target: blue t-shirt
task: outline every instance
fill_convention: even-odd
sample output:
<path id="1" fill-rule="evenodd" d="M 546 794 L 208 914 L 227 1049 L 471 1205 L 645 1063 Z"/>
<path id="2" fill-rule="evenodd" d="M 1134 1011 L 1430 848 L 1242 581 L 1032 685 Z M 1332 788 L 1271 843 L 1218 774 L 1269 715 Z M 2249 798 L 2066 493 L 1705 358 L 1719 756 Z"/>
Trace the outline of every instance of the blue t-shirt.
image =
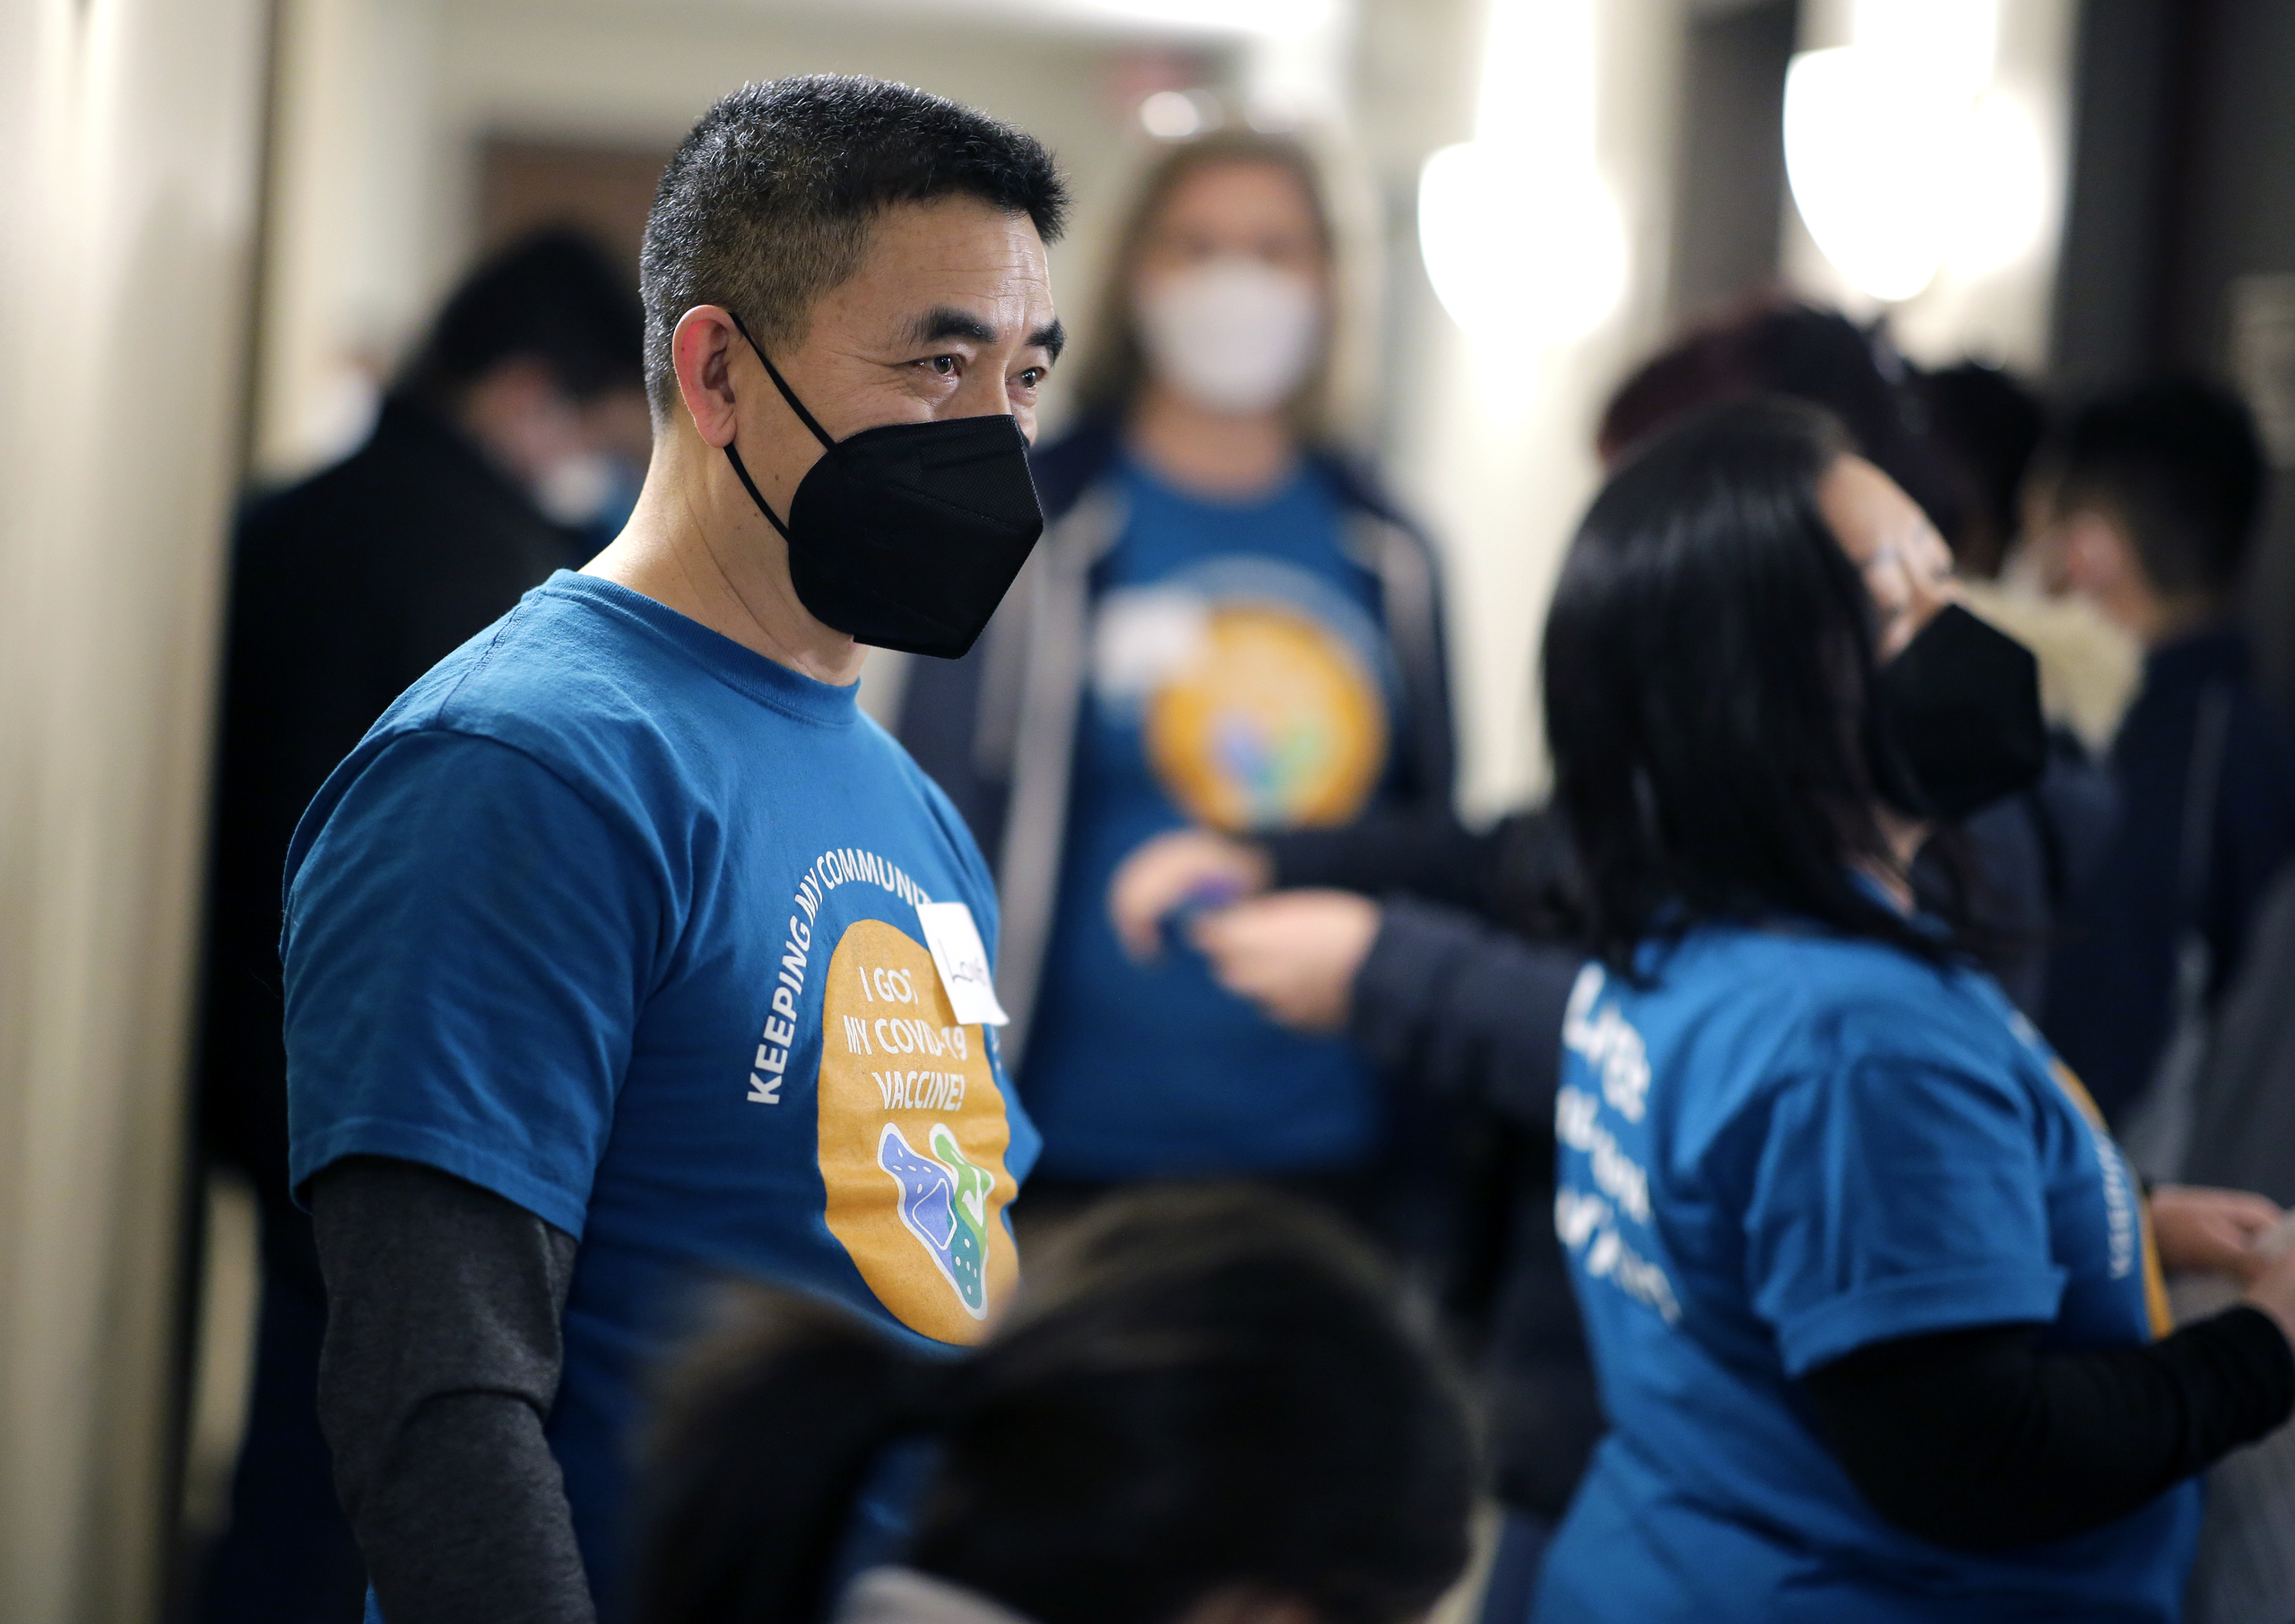
<path id="1" fill-rule="evenodd" d="M 1059 899 L 1020 1084 L 1045 1138 L 1044 1170 L 1085 1179 L 1343 1168 L 1365 1160 L 1378 1135 L 1375 1079 L 1343 1040 L 1288 1033 L 1215 984 L 1202 958 L 1182 943 L 1144 967 L 1125 955 L 1107 915 L 1108 884 L 1121 860 L 1148 838 L 1193 823 L 1237 833 L 1341 824 L 1357 816 L 1389 777 L 1396 680 L 1374 576 L 1345 554 L 1339 502 L 1323 476 L 1303 466 L 1271 494 L 1243 503 L 1215 502 L 1182 493 L 1127 459 L 1118 471 L 1128 518 L 1119 540 L 1096 567 L 1091 669 L 1078 718 Z"/>
<path id="2" fill-rule="evenodd" d="M 1794 1383 L 1812 1369 L 1874 1342 L 1984 1324 L 2040 1323 L 2048 1350 L 2141 1344 L 2165 1328 L 2166 1305 L 2135 1179 L 2074 1076 L 1985 976 L 1935 969 L 1888 946 L 1806 933 L 1710 928 L 1641 960 L 1655 985 L 1637 989 L 1588 966 L 1569 1003 L 1556 1119 L 1560 1172 L 1555 1213 L 1612 1427 L 1556 1538 L 1533 1614 L 1538 1624 L 1910 1624 L 1910 1620 L 2174 1620 L 2194 1549 L 2201 1500 L 2195 1481 L 2096 1532 L 2003 1555 L 1955 1552 L 1901 1530 L 1872 1510 L 1815 1431 Z"/>
<path id="3" fill-rule="evenodd" d="M 1038 1148 L 1035 1130 L 1009 1099 L 992 1030 L 957 1024 L 923 938 L 917 903 L 962 901 L 992 944 L 996 909 L 987 870 L 958 816 L 898 745 L 857 710 L 855 687 L 818 684 L 617 584 L 561 572 L 411 688 L 328 780 L 290 851 L 285 953 L 292 1176 L 298 1186 L 339 1158 L 360 1153 L 422 1162 L 496 1191 L 581 1240 L 564 1321 L 563 1379 L 548 1424 L 593 1589 L 610 1595 L 619 1574 L 628 1447 L 648 1368 L 713 1279 L 758 1278 L 844 1302 L 922 1346 L 974 1341 L 1018 1275 L 1005 1207 Z"/>

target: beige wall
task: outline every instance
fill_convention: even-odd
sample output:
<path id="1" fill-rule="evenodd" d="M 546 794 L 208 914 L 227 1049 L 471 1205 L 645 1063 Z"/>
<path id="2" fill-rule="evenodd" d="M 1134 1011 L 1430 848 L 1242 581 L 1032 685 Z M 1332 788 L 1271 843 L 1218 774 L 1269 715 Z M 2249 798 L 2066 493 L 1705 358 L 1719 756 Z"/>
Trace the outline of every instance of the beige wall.
<path id="1" fill-rule="evenodd" d="M 826 4 L 792 0 L 748 6 L 668 6 L 623 0 L 281 0 L 285 65 L 276 227 L 280 271 L 264 315 L 265 363 L 258 420 L 258 464 L 273 478 L 299 472 L 330 452 L 345 363 L 392 364 L 470 259 L 481 142 L 490 133 L 671 146 L 714 99 L 748 81 L 813 71 L 862 72 L 915 83 L 1018 123 L 1052 143 L 1077 184 L 1077 220 L 1053 259 L 1054 279 L 1073 329 L 1112 215 L 1148 143 L 1110 83 L 1122 53 L 1179 44 L 1207 51 L 1224 74 L 1241 73 L 1248 53 L 1236 37 L 1051 24 L 976 4 Z"/>
<path id="2" fill-rule="evenodd" d="M 186 1013 L 223 529 L 237 472 L 245 326 L 255 234 L 265 8 L 261 0 L 13 0 L 0 12 L 0 1615 L 16 1624 L 148 1619 L 159 1586 L 169 1356 L 174 1325 Z"/>

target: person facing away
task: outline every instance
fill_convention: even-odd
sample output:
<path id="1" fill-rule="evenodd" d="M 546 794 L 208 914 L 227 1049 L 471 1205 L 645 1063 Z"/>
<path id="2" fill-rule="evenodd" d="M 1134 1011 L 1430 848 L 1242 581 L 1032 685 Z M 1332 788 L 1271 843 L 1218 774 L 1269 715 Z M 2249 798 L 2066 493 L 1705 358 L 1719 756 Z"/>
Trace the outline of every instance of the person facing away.
<path id="1" fill-rule="evenodd" d="M 1914 913 L 1909 867 L 1933 819 L 2038 771 L 2045 738 L 2030 653 L 1960 608 L 1944 544 L 1913 503 L 1811 408 L 1770 400 L 1716 409 L 1666 433 L 1619 468 L 1593 503 L 1564 562 L 1545 634 L 1543 670 L 1558 796 L 1581 860 L 1592 952 L 1564 1015 L 1556 1214 L 1612 1428 L 1547 1554 L 1532 1616 L 1542 1624 L 2177 1618 L 2198 1523 L 2200 1469 L 2282 1424 L 2295 1406 L 2295 1254 L 2268 1261 L 2254 1242 L 2278 1217 L 2268 1200 L 2231 1192 L 2142 1187 L 2075 1077 L 1938 923 Z M 2161 1266 L 2241 1275 L 2247 1300 L 2176 1331 L 2168 1327 Z"/>
<path id="2" fill-rule="evenodd" d="M 838 1300 L 919 1351 L 977 1341 L 1014 1286 L 1018 1261 L 1004 1212 L 1038 1145 L 1008 1087 L 986 991 L 997 915 L 985 865 L 948 801 L 854 703 L 865 644 L 954 656 L 979 632 L 1042 528 L 1024 457 L 1038 388 L 1062 345 L 1044 267 L 1067 199 L 1049 153 L 1027 134 L 924 92 L 863 78 L 817 76 L 744 86 L 706 112 L 669 163 L 646 226 L 641 281 L 654 454 L 628 526 L 582 574 L 559 573 L 413 685 L 326 782 L 290 851 L 285 956 L 293 1181 L 309 1200 L 330 1301 L 319 1407 L 380 1612 L 395 1623 L 504 1618 L 585 1624 L 620 1593 L 626 1454 L 643 1374 L 700 1278 L 732 1273 Z"/>
<path id="3" fill-rule="evenodd" d="M 1358 1213 L 1381 1130 L 1375 1082 L 1339 1039 L 1288 1034 L 1217 987 L 1191 951 L 1138 960 L 1120 942 L 1104 905 L 1108 878 L 1129 851 L 1160 832 L 1192 825 L 1241 833 L 1342 825 L 1382 805 L 1449 808 L 1454 753 L 1433 559 L 1428 545 L 1330 447 L 1329 391 L 1340 315 L 1333 221 L 1313 160 L 1290 138 L 1228 133 L 1173 147 L 1148 175 L 1121 237 L 1096 327 L 1103 345 L 1081 386 L 1082 422 L 1034 464 L 1052 523 L 1026 579 L 971 659 L 911 678 L 900 732 L 994 853 L 1007 914 L 1000 994 L 1026 1038 L 1020 1085 L 1046 1142 L 1033 1205 L 1139 1179 L 1234 1174 L 1298 1176 Z"/>
<path id="4" fill-rule="evenodd" d="M 584 238 L 549 231 L 512 245 L 478 267 L 453 295 L 382 407 L 372 434 L 351 456 L 247 508 L 233 551 L 205 935 L 197 1099 L 203 1153 L 243 1171 L 257 1193 L 264 1266 L 256 1368 L 228 1530 L 206 1558 L 199 1613 L 217 1620 L 355 1618 L 363 1585 L 351 1533 L 334 1503 L 314 1400 L 325 1302 L 307 1219 L 290 1199 L 279 954 L 281 871 L 297 820 L 330 773 L 401 691 L 558 568 L 576 566 L 595 548 L 568 526 L 563 491 L 593 477 L 628 418 L 643 416 L 642 315 L 633 281 Z"/>
<path id="5" fill-rule="evenodd" d="M 2258 689 L 2231 597 L 2252 548 L 2265 475 L 2261 448 L 2245 405 L 2214 385 L 2170 379 L 2097 401 L 2074 418 L 2056 454 L 2052 521 L 2038 542 L 2039 566 L 2050 590 L 2084 598 L 2144 646 L 2143 681 L 2110 745 L 2122 811 L 2100 867 L 2076 896 L 2050 963 L 2041 1025 L 2116 1120 L 2147 1091 L 2179 1022 L 2211 1007 L 2239 969 L 2254 917 L 2272 877 L 2295 847 L 2295 734 Z"/>
<path id="6" fill-rule="evenodd" d="M 1033 1259 L 1028 1294 L 990 1341 L 958 1361 L 922 1360 L 844 1311 L 795 1295 L 755 1293 L 677 1374 L 651 1449 L 637 1624 L 1403 1624 L 1425 1618 L 1466 1564 L 1472 1448 L 1460 1404 L 1367 1257 L 1314 1208 L 1260 1191 L 1207 1188 L 1117 1196 L 1061 1237 L 1054 1288 Z M 851 1542 L 856 1490 L 904 1462 L 922 1479 L 914 1527 L 903 1547 L 868 1553 Z"/>

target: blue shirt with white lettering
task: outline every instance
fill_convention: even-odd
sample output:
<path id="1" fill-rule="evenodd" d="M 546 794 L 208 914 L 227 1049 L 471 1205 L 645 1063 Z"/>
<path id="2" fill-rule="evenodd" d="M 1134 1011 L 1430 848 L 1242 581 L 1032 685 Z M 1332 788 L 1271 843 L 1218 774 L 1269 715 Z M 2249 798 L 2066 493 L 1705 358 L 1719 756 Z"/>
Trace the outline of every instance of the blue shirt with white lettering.
<path id="1" fill-rule="evenodd" d="M 1541 1624 L 1799 1624 L 2033 1619 L 2169 1620 L 2177 1617 L 2200 1514 L 2195 1481 L 2093 1533 L 2001 1555 L 1952 1551 L 1900 1529 L 1871 1509 L 1816 1432 L 1795 1383 L 1813 1369 L 1880 1341 L 1987 1324 L 2038 1323 L 2048 1350 L 2140 1344 L 2164 1330 L 2166 1307 L 2135 1179 L 2076 1079 L 1981 973 L 1936 969 L 1892 947 L 1807 932 L 1715 927 L 1642 952 L 1639 989 L 1589 965 L 1569 1005 L 1556 1119 L 1560 1161 L 1556 1214 L 1612 1427 L 1548 1556 L 1534 1617 Z"/>
<path id="2" fill-rule="evenodd" d="M 818 684 L 614 583 L 561 572 L 407 691 L 329 780 L 302 822 L 290 854 L 285 956 L 292 1176 L 299 1187 L 338 1158 L 369 1154 L 420 1162 L 494 1190 L 581 1240 L 564 1321 L 564 1376 L 546 1431 L 561 1468 L 593 1590 L 610 1594 L 619 1572 L 628 1447 L 649 1368 L 714 1280 L 758 1278 L 843 1302 L 922 1346 L 972 1342 L 1018 1278 L 1006 1209 L 1039 1144 L 1006 1082 L 992 1028 L 957 1021 L 918 920 L 920 902 L 962 902 L 992 946 L 996 907 L 986 868 L 959 816 L 901 747 L 857 709 L 855 688 Z"/>

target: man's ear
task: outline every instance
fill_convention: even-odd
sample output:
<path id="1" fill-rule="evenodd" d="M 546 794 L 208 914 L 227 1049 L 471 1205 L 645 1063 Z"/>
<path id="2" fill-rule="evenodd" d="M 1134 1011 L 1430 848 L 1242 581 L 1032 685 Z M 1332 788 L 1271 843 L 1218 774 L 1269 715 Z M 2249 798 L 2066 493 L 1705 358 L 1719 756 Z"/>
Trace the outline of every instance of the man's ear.
<path id="1" fill-rule="evenodd" d="M 703 441 L 720 449 L 732 442 L 736 433 L 735 393 L 730 372 L 733 349 L 745 343 L 724 309 L 705 304 L 689 309 L 680 319 L 672 334 L 672 363 L 681 402 Z"/>

